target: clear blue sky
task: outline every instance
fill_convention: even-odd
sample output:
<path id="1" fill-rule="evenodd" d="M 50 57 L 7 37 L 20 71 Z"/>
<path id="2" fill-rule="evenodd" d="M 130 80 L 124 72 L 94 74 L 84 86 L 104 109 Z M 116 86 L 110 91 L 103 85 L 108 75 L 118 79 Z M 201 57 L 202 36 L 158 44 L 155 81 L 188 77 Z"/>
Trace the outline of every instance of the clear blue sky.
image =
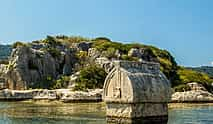
<path id="1" fill-rule="evenodd" d="M 134 42 L 140 42 L 146 44 L 150 44 L 170 51 L 180 65 L 188 66 L 211 65 L 213 58 L 213 0 L 0 0 L 0 43 L 11 43 L 15 41 L 29 41 L 43 38 L 47 35 L 63 34 L 68 35 L 79 35 L 91 38 L 101 36 L 105 36 L 115 41 Z"/>

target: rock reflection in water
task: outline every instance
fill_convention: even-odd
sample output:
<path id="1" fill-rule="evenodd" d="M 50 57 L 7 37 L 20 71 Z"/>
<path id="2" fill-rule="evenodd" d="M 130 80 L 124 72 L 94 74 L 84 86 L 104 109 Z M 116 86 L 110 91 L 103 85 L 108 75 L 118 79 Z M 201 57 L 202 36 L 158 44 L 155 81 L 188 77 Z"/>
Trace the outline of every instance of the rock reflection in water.
<path id="1" fill-rule="evenodd" d="M 105 113 L 105 106 L 101 103 L 91 103 L 93 104 L 87 103 L 75 103 L 71 104 L 67 103 L 66 104 L 60 103 L 49 103 L 31 102 L 27 103 L 19 102 L 0 102 L 0 124 L 6 124 L 4 123 L 13 124 L 18 124 L 29 123 L 38 124 L 44 122 L 48 124 L 56 123 L 59 124 L 80 124 L 78 123 L 85 124 L 106 124 Z"/>
<path id="2" fill-rule="evenodd" d="M 107 124 L 119 124 L 117 123 L 122 124 L 167 124 L 168 120 L 168 116 L 164 116 L 166 117 L 154 117 L 148 118 L 132 119 L 127 119 L 117 118 L 107 117 Z"/>
<path id="3" fill-rule="evenodd" d="M 66 104 L 58 102 L 43 103 L 39 102 L 0 102 L 0 124 L 118 124 L 116 123 L 107 123 L 106 116 L 105 103 L 66 103 Z M 210 104 L 191 104 L 193 105 L 187 104 L 171 104 L 175 106 L 173 107 L 170 106 L 168 124 L 207 124 L 213 124 L 213 104 L 209 105 Z M 163 119 L 158 120 L 153 118 L 147 121 L 143 119 L 144 120 L 131 120 L 131 124 L 166 124 L 167 119 L 163 120 Z"/>

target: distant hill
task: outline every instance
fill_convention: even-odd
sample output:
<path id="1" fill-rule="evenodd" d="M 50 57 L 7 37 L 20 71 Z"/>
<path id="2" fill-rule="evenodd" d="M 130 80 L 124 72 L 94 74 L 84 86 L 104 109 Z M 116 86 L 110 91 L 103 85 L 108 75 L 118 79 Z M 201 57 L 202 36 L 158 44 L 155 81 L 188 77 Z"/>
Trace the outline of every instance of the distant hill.
<path id="1" fill-rule="evenodd" d="M 0 60 L 7 59 L 10 54 L 12 50 L 11 46 L 9 45 L 0 45 Z"/>
<path id="2" fill-rule="evenodd" d="M 202 66 L 200 67 L 186 67 L 189 69 L 196 71 L 205 73 L 212 77 L 213 77 L 213 67 L 211 66 Z"/>

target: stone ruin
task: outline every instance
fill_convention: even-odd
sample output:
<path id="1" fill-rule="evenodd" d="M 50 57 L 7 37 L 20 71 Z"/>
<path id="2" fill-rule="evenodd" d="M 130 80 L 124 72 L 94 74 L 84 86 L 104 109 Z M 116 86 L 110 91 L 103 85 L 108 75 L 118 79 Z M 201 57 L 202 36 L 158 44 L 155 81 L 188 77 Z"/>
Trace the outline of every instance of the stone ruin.
<path id="1" fill-rule="evenodd" d="M 168 119 L 168 107 L 167 103 L 170 101 L 171 93 L 171 88 L 170 83 L 165 76 L 160 70 L 160 66 L 158 63 L 144 62 L 138 62 L 118 61 L 114 62 L 115 67 L 108 75 L 105 81 L 104 88 L 103 98 L 106 103 L 106 113 L 108 122 L 119 123 L 155 123 L 166 124 Z"/>

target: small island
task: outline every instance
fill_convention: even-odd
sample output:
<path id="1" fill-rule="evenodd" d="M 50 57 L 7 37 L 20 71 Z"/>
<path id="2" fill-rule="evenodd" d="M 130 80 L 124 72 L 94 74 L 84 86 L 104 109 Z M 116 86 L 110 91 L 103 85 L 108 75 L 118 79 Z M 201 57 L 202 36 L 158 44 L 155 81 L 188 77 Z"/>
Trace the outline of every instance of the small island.
<path id="1" fill-rule="evenodd" d="M 173 92 L 171 102 L 213 102 L 213 85 L 212 87 L 213 80 L 210 75 L 177 65 L 175 59 L 167 50 L 163 50 L 153 46 L 136 43 L 130 43 L 126 44 L 119 42 L 112 41 L 108 38 L 104 37 L 92 38 L 88 38 L 77 36 L 69 36 L 60 35 L 56 36 L 48 36 L 44 39 L 30 42 L 17 42 L 12 45 L 1 46 L 0 53 L 1 60 L 0 63 L 0 100 L 27 100 L 31 99 L 36 100 L 58 100 L 64 102 L 71 102 L 78 101 L 91 102 L 102 101 L 102 98 L 104 81 L 108 73 L 114 68 L 113 61 L 117 60 L 121 60 L 139 62 L 152 62 L 160 64 L 160 69 L 168 79 L 171 84 Z"/>

